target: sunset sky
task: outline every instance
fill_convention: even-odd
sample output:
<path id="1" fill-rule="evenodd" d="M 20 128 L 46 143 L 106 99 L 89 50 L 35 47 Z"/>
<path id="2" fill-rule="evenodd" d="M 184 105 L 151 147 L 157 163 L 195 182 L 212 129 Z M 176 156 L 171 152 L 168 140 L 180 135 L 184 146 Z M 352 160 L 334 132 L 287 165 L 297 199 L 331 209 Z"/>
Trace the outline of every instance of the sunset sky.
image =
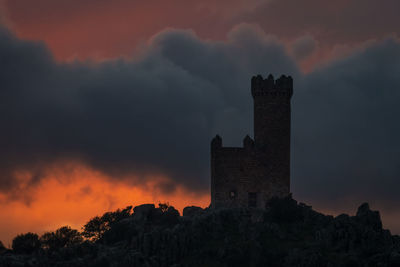
<path id="1" fill-rule="evenodd" d="M 180 210 L 189 205 L 208 206 L 210 201 L 209 142 L 216 133 L 222 136 L 224 145 L 240 146 L 245 134 L 253 135 L 252 104 L 249 79 L 256 74 L 291 75 L 294 79 L 294 95 L 292 99 L 292 167 L 291 188 L 294 198 L 310 205 L 320 211 L 332 214 L 346 212 L 353 214 L 360 203 L 369 202 L 372 208 L 380 210 L 384 225 L 394 233 L 400 234 L 400 18 L 400 0 L 222 0 L 218 1 L 164 0 L 0 0 L 0 239 L 7 246 L 15 235 L 28 231 L 40 233 L 66 225 L 79 228 L 93 216 L 129 205 L 168 202 Z"/>

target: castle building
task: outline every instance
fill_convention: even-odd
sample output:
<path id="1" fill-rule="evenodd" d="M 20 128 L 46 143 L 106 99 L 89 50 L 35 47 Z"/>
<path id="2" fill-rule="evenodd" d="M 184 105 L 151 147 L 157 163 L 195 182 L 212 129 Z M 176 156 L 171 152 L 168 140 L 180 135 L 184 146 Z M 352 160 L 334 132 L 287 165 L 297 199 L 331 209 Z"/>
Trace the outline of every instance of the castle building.
<path id="1" fill-rule="evenodd" d="M 211 142 L 211 207 L 215 208 L 226 207 L 251 207 L 264 208 L 268 200 L 272 197 L 284 197 L 290 193 L 290 152 L 291 106 L 290 102 L 293 92 L 293 79 L 283 75 L 275 80 L 271 74 L 265 79 L 259 75 L 253 77 L 251 81 L 251 91 L 254 101 L 254 140 L 247 135 L 243 141 L 243 147 L 223 147 L 222 138 L 217 135 Z"/>

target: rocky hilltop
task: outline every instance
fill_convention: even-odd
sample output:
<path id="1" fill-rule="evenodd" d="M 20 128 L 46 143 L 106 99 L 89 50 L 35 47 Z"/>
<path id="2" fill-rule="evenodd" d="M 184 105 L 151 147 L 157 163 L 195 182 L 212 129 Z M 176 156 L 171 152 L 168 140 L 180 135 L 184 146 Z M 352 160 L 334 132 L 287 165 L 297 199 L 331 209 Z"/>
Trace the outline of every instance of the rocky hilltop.
<path id="1" fill-rule="evenodd" d="M 152 204 L 138 206 L 133 209 L 133 213 L 114 221 L 100 235 L 69 244 L 58 248 L 44 247 L 28 253 L 23 253 L 5 249 L 0 253 L 0 266 L 155 266 L 318 266 L 400 266 L 400 236 L 392 235 L 389 230 L 383 230 L 379 212 L 371 210 L 366 202 L 360 206 L 355 216 L 343 214 L 335 217 L 324 215 L 315 211 L 311 207 L 296 201 L 289 197 L 284 199 L 271 199 L 267 210 L 247 209 L 202 209 L 198 207 L 188 207 L 184 209 L 182 217 L 172 206 L 162 205 L 157 208 Z"/>

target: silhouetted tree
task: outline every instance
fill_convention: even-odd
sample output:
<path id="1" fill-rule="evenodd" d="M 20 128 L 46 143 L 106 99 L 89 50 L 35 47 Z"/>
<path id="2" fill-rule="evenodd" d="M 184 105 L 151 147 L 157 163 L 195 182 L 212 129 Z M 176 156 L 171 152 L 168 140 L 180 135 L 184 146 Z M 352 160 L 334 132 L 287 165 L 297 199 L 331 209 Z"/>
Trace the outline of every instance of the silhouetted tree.
<path id="1" fill-rule="evenodd" d="M 104 233 L 108 228 L 106 224 L 102 219 L 102 217 L 96 216 L 83 226 L 83 230 L 82 235 L 85 237 L 94 241 L 98 240 Z"/>
<path id="2" fill-rule="evenodd" d="M 0 252 L 6 250 L 6 249 L 2 242 L 0 240 Z"/>
<path id="3" fill-rule="evenodd" d="M 39 238 L 37 234 L 29 232 L 25 234 L 21 234 L 15 237 L 12 242 L 12 248 L 15 253 L 25 254 L 29 254 L 32 253 L 40 248 L 40 243 Z"/>
<path id="4" fill-rule="evenodd" d="M 132 215 L 132 206 L 129 206 L 122 210 L 118 209 L 113 212 L 108 212 L 104 213 L 101 217 L 97 216 L 91 219 L 88 223 L 83 226 L 83 230 L 82 235 L 87 238 L 91 240 L 96 241 L 100 239 L 104 234 L 104 233 L 110 229 L 112 225 Z"/>
<path id="5" fill-rule="evenodd" d="M 81 243 L 84 240 L 78 230 L 72 229 L 68 226 L 64 226 L 54 231 L 56 232 L 48 232 L 42 235 L 40 239 L 41 244 L 43 248 L 47 249 L 54 250 L 62 248 Z"/>

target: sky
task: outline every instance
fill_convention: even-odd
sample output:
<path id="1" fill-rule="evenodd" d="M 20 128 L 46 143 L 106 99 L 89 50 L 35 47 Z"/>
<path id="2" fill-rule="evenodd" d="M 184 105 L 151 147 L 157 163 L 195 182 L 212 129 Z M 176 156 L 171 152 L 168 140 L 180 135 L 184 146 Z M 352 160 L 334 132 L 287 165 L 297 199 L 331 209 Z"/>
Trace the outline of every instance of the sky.
<path id="1" fill-rule="evenodd" d="M 292 100 L 292 119 L 291 190 L 295 199 L 328 214 L 353 213 L 362 202 L 369 202 L 372 208 L 380 211 L 385 226 L 399 235 L 400 171 L 400 127 L 398 118 L 400 114 L 400 19 L 398 13 L 400 2 L 396 0 L 322 0 L 229 0 L 213 1 L 173 0 L 169 1 L 87 0 L 0 0 L 0 239 L 8 246 L 14 236 L 28 231 L 42 233 L 67 224 L 78 229 L 92 217 L 114 209 L 146 203 L 167 202 L 181 210 L 188 205 L 208 206 L 210 202 L 210 139 L 218 133 L 222 136 L 224 145 L 240 146 L 244 137 L 253 134 L 250 79 L 255 74 L 291 75 L 294 80 L 294 94 Z"/>

